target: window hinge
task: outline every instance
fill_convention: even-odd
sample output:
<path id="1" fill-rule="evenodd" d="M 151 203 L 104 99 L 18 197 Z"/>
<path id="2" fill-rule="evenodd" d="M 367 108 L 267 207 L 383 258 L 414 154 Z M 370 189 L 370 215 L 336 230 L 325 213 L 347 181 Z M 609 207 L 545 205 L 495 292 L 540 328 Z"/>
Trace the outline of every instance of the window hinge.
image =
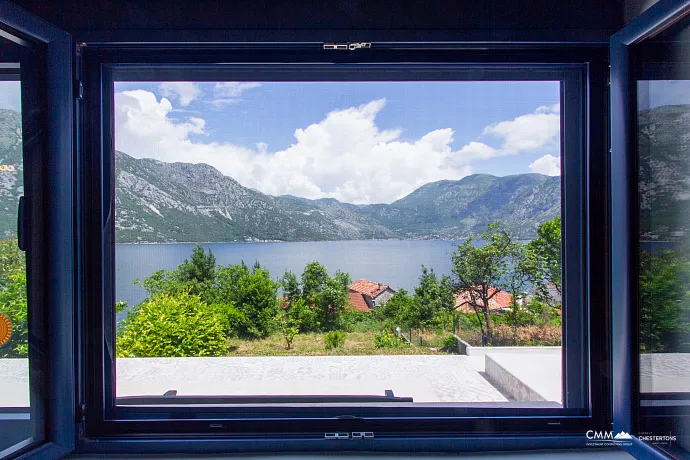
<path id="1" fill-rule="evenodd" d="M 360 49 L 365 49 L 371 48 L 371 43 L 367 42 L 358 42 L 354 43 L 344 43 L 340 44 L 334 43 L 326 43 L 322 46 L 324 50 L 351 50 L 349 51 Z"/>
<path id="2" fill-rule="evenodd" d="M 348 432 L 333 432 L 331 433 L 325 433 L 324 439 L 329 440 L 353 440 L 372 439 L 375 437 L 373 432 L 352 432 L 351 434 Z"/>
<path id="3" fill-rule="evenodd" d="M 82 403 L 82 404 L 77 405 L 75 413 L 75 419 L 76 423 L 81 423 L 85 421 L 86 413 L 86 405 Z"/>
<path id="4" fill-rule="evenodd" d="M 75 82 L 75 97 L 80 100 L 83 100 L 84 93 L 84 89 L 82 81 L 78 80 L 76 81 Z"/>

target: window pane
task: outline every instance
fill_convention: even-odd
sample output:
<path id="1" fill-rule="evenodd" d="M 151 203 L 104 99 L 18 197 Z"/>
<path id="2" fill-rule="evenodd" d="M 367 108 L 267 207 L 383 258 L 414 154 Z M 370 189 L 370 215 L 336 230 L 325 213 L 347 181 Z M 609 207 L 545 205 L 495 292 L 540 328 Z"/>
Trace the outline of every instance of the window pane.
<path id="1" fill-rule="evenodd" d="M 636 47 L 638 71 L 641 76 L 637 83 L 638 109 L 637 124 L 639 214 L 639 352 L 641 405 L 638 422 L 639 436 L 644 440 L 677 456 L 682 455 L 672 449 L 688 449 L 688 401 L 690 394 L 690 300 L 688 286 L 690 282 L 690 183 L 687 178 L 690 168 L 690 64 L 689 58 L 690 30 L 687 18 Z"/>
<path id="2" fill-rule="evenodd" d="M 28 324 L 25 253 L 18 248 L 17 232 L 18 200 L 24 193 L 24 176 L 22 138 L 21 93 L 20 82 L 0 74 L 0 430 L 3 434 L 0 438 L 0 458 L 31 443 L 35 435 L 35 423 L 30 414 L 29 364 L 28 356 Z M 18 78 L 19 66 L 15 65 L 15 78 Z"/>
<path id="3" fill-rule="evenodd" d="M 115 202 L 116 206 L 117 396 L 208 395 L 338 395 L 408 397 L 415 403 L 479 403 L 497 406 L 525 405 L 562 408 L 561 343 L 562 328 L 560 82 L 416 82 L 116 82 L 115 87 Z"/>
<path id="4" fill-rule="evenodd" d="M 690 392 L 690 308 L 687 289 L 690 279 L 690 261 L 687 256 L 688 231 L 690 231 L 690 197 L 687 178 L 690 167 L 688 152 L 687 133 L 690 128 L 690 81 L 685 80 L 638 81 L 640 108 L 638 115 L 638 126 L 640 205 L 640 342 L 641 390 L 646 393 Z"/>

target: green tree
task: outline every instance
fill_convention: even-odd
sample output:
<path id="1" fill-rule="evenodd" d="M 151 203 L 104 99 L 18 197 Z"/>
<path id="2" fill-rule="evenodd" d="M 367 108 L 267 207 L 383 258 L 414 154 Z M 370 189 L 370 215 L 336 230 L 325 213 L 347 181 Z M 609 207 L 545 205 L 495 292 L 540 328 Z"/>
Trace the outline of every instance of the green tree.
<path id="1" fill-rule="evenodd" d="M 556 309 L 561 308 L 560 301 L 554 298 L 551 290 L 555 291 L 559 297 L 562 295 L 562 253 L 561 230 L 561 217 L 555 217 L 555 218 L 539 226 L 537 230 L 537 237 L 529 243 L 527 249 L 533 258 L 534 263 L 532 281 L 535 287 L 536 294 L 541 298 L 549 305 Z"/>
<path id="2" fill-rule="evenodd" d="M 287 351 L 291 349 L 295 338 L 300 332 L 300 316 L 301 308 L 304 304 L 300 298 L 291 303 L 285 304 L 280 310 L 278 314 L 277 319 L 280 329 L 286 342 Z"/>
<path id="3" fill-rule="evenodd" d="M 207 254 L 201 245 L 197 244 L 193 249 L 192 255 L 190 259 L 186 259 L 176 270 L 175 277 L 180 284 L 187 286 L 192 294 L 198 295 L 204 300 L 208 302 L 212 301 L 212 295 L 210 291 L 215 280 L 216 264 L 215 256 L 209 248 Z"/>
<path id="4" fill-rule="evenodd" d="M 420 276 L 418 285 L 414 288 L 414 308 L 407 310 L 403 317 L 403 321 L 406 326 L 414 328 L 425 328 L 431 326 L 440 313 L 443 312 L 441 291 L 438 278 L 432 269 L 428 269 L 422 264 L 422 271 Z"/>
<path id="5" fill-rule="evenodd" d="M 184 282 L 189 281 L 193 281 L 201 283 L 209 283 L 213 281 L 215 276 L 216 264 L 215 256 L 209 248 L 208 254 L 200 244 L 197 244 L 193 249 L 192 255 L 190 259 L 186 259 L 178 268 L 180 274 L 179 279 Z"/>
<path id="6" fill-rule="evenodd" d="M 295 274 L 289 271 L 285 271 L 280 283 L 283 291 L 284 296 L 288 299 L 289 302 L 293 302 L 297 299 L 301 298 L 301 292 L 297 278 Z"/>
<path id="7" fill-rule="evenodd" d="M 301 298 L 309 308 L 313 311 L 316 322 L 313 326 L 322 330 L 329 331 L 339 327 L 339 317 L 349 303 L 349 286 L 351 282 L 349 274 L 339 271 L 335 273 L 334 277 L 330 277 L 325 267 L 318 262 L 314 261 L 306 265 L 302 275 Z M 288 275 L 288 282 L 294 287 L 293 282 Z"/>
<path id="8" fill-rule="evenodd" d="M 142 281 L 135 279 L 131 283 L 142 286 L 150 296 L 161 294 L 167 294 L 172 295 L 185 292 L 200 296 L 206 302 L 211 304 L 214 300 L 214 295 L 216 272 L 215 257 L 210 249 L 207 254 L 201 245 L 196 245 L 193 249 L 191 258 L 187 259 L 174 270 L 158 270 Z"/>
<path id="9" fill-rule="evenodd" d="M 341 314 L 349 303 L 349 291 L 347 287 L 349 283 L 346 284 L 342 273 L 338 272 L 334 278 L 327 278 L 322 290 L 318 297 L 318 311 L 320 312 L 321 324 L 324 329 L 328 331 L 333 330 L 339 326 L 339 319 Z"/>
<path id="10" fill-rule="evenodd" d="M 320 294 L 324 287 L 328 278 L 328 274 L 326 268 L 317 261 L 312 261 L 306 265 L 302 275 L 302 296 L 308 304 L 313 304 L 317 303 L 316 297 Z"/>
<path id="11" fill-rule="evenodd" d="M 452 255 L 452 270 L 457 280 L 456 291 L 469 299 L 469 303 L 479 320 L 483 344 L 491 343 L 492 337 L 492 320 L 489 309 L 490 301 L 500 290 L 500 284 L 508 271 L 509 252 L 512 244 L 512 238 L 510 234 L 496 223 L 488 224 L 487 230 L 479 236 L 486 243 L 480 247 L 475 247 L 473 243 L 473 237 L 466 239 Z"/>
<path id="12" fill-rule="evenodd" d="M 679 352 L 690 343 L 690 291 L 688 287 L 690 283 L 690 263 L 682 257 L 678 250 L 664 250 L 656 252 L 641 251 L 640 256 L 639 296 L 640 314 L 640 351 L 645 353 L 666 352 Z"/>
<path id="13" fill-rule="evenodd" d="M 270 277 L 270 273 L 265 269 L 255 266 L 251 270 L 242 262 L 238 265 L 217 268 L 216 285 L 214 299 L 216 304 L 232 305 L 242 314 L 243 322 L 237 325 L 237 332 L 242 336 L 253 338 L 267 337 L 274 329 L 274 322 L 278 309 L 278 302 L 277 298 L 278 286 Z"/>
<path id="14" fill-rule="evenodd" d="M 130 313 L 119 331 L 116 349 L 118 357 L 186 357 L 223 356 L 227 352 L 226 319 L 215 309 L 204 302 L 197 296 L 185 292 L 172 295 L 156 294 L 140 304 L 136 310 Z"/>
<path id="15" fill-rule="evenodd" d="M 520 242 L 512 242 L 508 249 L 508 264 L 510 268 L 506 273 L 500 284 L 503 289 L 511 295 L 511 312 L 509 316 L 512 321 L 513 329 L 513 336 L 514 344 L 518 346 L 518 339 L 517 330 L 522 318 L 521 312 L 522 308 L 521 302 L 525 300 L 527 296 L 527 292 L 530 282 L 534 278 L 536 270 L 536 258 L 528 246 Z"/>
<path id="16" fill-rule="evenodd" d="M 414 309 L 414 300 L 405 289 L 400 289 L 384 304 L 381 307 L 374 310 L 373 314 L 379 315 L 385 326 L 389 328 L 393 328 L 404 324 L 405 315 L 407 315 L 407 312 Z"/>
<path id="17" fill-rule="evenodd" d="M 12 334 L 10 340 L 0 347 L 0 358 L 13 358 L 26 357 L 28 353 L 28 321 L 25 262 L 25 255 L 19 248 L 15 239 L 2 239 L 0 243 L 0 312 L 9 319 L 12 329 Z"/>

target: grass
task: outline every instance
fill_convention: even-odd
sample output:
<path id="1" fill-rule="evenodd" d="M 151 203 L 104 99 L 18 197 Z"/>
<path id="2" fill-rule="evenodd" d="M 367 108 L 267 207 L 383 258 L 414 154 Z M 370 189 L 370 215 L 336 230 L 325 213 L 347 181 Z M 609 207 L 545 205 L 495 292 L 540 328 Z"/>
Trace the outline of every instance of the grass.
<path id="1" fill-rule="evenodd" d="M 230 356 L 345 356 L 368 355 L 422 355 L 441 354 L 442 352 L 431 349 L 427 346 L 421 347 L 417 345 L 398 348 L 375 348 L 373 343 L 374 337 L 377 332 L 373 331 L 347 333 L 343 347 L 326 352 L 323 333 L 307 333 L 297 335 L 290 350 L 286 350 L 286 342 L 281 334 L 274 334 L 264 339 L 251 340 L 233 339 L 229 341 L 231 349 Z M 427 341 L 423 341 L 426 346 Z"/>

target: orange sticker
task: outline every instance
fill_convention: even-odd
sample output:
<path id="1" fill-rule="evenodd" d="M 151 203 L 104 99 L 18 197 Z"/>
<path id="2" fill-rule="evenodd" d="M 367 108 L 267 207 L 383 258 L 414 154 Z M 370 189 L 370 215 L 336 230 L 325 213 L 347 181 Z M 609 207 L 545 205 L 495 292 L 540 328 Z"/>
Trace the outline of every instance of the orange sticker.
<path id="1" fill-rule="evenodd" d="M 11 336 L 12 332 L 12 327 L 10 322 L 8 318 L 2 314 L 0 314 L 0 346 L 6 344 L 9 340 Z"/>

